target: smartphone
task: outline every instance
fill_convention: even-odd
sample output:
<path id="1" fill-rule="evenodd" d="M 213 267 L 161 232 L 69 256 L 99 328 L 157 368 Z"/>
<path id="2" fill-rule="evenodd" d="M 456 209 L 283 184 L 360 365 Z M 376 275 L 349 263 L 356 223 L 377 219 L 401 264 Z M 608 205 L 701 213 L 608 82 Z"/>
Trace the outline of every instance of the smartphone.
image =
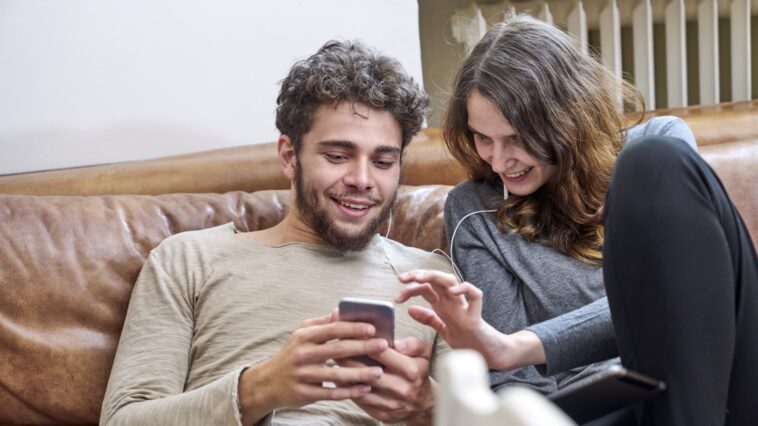
<path id="1" fill-rule="evenodd" d="M 391 348 L 394 343 L 394 305 L 389 302 L 362 298 L 344 297 L 339 304 L 339 317 L 341 321 L 347 321 L 364 322 L 373 324 L 376 330 L 374 338 L 384 338 L 388 343 Z M 367 365 L 376 365 L 381 366 L 381 363 L 367 356 L 354 357 L 355 359 Z"/>
<path id="2" fill-rule="evenodd" d="M 664 382 L 646 376 L 627 369 L 620 365 L 615 365 L 569 385 L 546 396 L 579 424 L 587 422 L 664 391 L 666 387 Z"/>

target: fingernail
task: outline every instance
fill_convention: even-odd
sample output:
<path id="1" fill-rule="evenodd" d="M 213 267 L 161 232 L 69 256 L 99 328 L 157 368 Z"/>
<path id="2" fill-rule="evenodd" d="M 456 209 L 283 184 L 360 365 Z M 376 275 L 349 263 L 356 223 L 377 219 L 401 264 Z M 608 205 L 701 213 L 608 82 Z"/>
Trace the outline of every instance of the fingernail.
<path id="1" fill-rule="evenodd" d="M 383 339 L 376 339 L 373 344 L 374 349 L 377 351 L 382 351 L 386 349 L 387 349 L 388 345 L 387 341 Z"/>
<path id="2" fill-rule="evenodd" d="M 383 374 L 383 369 L 379 367 L 372 367 L 370 373 L 371 377 L 377 379 L 375 378 L 380 378 Z"/>
<path id="3" fill-rule="evenodd" d="M 394 344 L 396 350 L 402 352 L 406 349 L 407 346 L 405 341 L 401 340 L 397 340 Z"/>
<path id="4" fill-rule="evenodd" d="M 371 390 L 371 386 L 366 385 L 359 387 L 359 392 L 363 393 L 364 394 L 368 394 Z"/>
<path id="5" fill-rule="evenodd" d="M 364 328 L 364 332 L 366 336 L 373 336 L 375 333 L 375 329 L 373 326 L 369 325 L 368 325 Z"/>

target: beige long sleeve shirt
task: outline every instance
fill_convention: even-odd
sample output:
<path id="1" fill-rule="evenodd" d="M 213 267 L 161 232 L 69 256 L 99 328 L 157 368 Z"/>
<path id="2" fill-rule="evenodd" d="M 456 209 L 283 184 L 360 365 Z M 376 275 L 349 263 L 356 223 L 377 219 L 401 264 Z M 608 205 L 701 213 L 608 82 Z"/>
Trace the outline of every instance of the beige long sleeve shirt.
<path id="1" fill-rule="evenodd" d="M 361 252 L 342 254 L 330 247 L 298 243 L 272 247 L 237 235 L 232 224 L 214 228 L 178 234 L 167 239 L 151 252 L 135 285 L 102 408 L 101 425 L 240 425 L 237 388 L 240 371 L 275 354 L 303 320 L 327 315 L 345 295 L 391 301 L 403 286 L 396 280 L 396 273 L 415 268 L 450 270 L 447 260 L 440 256 L 405 246 L 378 236 Z M 296 409 L 278 409 L 264 420 L 273 424 L 378 424 L 351 401 L 322 401 Z M 402 305 L 396 308 L 396 338 L 413 336 L 431 344 L 435 344 L 435 332 L 411 319 Z M 438 339 L 436 353 L 448 348 Z"/>

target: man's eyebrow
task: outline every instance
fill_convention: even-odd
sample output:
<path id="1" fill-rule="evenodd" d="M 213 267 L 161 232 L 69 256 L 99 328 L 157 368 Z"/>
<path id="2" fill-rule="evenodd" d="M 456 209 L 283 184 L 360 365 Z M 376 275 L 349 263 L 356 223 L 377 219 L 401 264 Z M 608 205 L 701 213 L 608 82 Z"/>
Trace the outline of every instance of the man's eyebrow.
<path id="1" fill-rule="evenodd" d="M 334 148 L 340 148 L 353 150 L 357 149 L 357 145 L 351 141 L 343 140 L 325 140 L 317 142 L 319 147 Z M 380 154 L 389 153 L 395 153 L 400 154 L 402 150 L 398 147 L 389 145 L 381 145 L 374 149 L 374 153 Z"/>
<path id="2" fill-rule="evenodd" d="M 400 154 L 402 150 L 399 147 L 386 145 L 381 145 L 374 150 L 375 153 L 380 154 L 388 153 L 393 154 Z"/>
<path id="3" fill-rule="evenodd" d="M 318 144 L 321 147 L 330 147 L 339 148 L 352 149 L 356 149 L 356 145 L 352 142 L 344 140 L 325 140 L 323 141 L 319 141 Z"/>

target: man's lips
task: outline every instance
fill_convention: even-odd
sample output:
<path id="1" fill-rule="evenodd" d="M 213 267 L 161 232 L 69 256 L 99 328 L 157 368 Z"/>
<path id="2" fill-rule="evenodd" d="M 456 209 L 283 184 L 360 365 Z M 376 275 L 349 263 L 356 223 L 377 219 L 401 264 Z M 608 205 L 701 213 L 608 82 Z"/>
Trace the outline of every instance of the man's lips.
<path id="1" fill-rule="evenodd" d="M 355 218 L 361 218 L 368 214 L 372 207 L 378 203 L 370 200 L 353 198 L 344 198 L 330 197 L 337 206 L 340 211 L 347 216 Z"/>

